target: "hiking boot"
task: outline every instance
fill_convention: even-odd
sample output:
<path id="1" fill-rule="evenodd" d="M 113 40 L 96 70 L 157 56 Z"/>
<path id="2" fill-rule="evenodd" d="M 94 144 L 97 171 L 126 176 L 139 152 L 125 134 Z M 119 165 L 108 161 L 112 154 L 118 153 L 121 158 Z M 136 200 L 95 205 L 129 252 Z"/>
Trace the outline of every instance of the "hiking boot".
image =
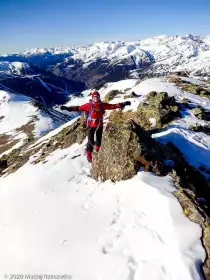
<path id="1" fill-rule="evenodd" d="M 86 154 L 88 162 L 92 162 L 92 152 L 91 151 L 87 151 Z"/>
<path id="2" fill-rule="evenodd" d="M 94 146 L 95 151 L 98 152 L 100 150 L 101 146 Z"/>

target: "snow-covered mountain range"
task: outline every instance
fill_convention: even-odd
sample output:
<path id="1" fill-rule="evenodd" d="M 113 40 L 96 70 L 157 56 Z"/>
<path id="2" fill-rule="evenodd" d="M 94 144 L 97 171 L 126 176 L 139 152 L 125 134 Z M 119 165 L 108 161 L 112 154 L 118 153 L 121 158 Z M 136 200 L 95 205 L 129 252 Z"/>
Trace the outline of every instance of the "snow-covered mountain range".
<path id="1" fill-rule="evenodd" d="M 26 50 L 22 53 L 18 54 L 5 55 L 0 57 L 0 61 L 8 61 L 13 62 L 18 61 L 31 63 L 48 70 L 59 76 L 72 80 L 85 82 L 88 87 L 92 87 L 101 83 L 120 80 L 127 77 L 140 78 L 147 76 L 159 76 L 167 74 L 174 71 L 184 71 L 190 74 L 197 75 L 201 75 L 205 76 L 209 74 L 210 66 L 210 36 L 198 36 L 188 35 L 186 36 L 162 36 L 131 42 L 122 41 L 114 42 L 106 42 L 96 43 L 92 45 L 76 47 L 77 46 L 54 48 L 46 48 L 42 49 L 38 48 Z"/>

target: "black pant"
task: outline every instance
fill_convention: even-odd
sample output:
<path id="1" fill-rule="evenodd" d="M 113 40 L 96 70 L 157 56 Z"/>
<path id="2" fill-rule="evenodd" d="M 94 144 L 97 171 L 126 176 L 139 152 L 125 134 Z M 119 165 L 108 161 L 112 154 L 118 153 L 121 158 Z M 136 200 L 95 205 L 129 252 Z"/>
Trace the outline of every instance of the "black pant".
<path id="1" fill-rule="evenodd" d="M 103 130 L 103 127 L 89 127 L 87 128 L 88 132 L 88 136 L 87 151 L 91 151 L 92 153 L 93 149 L 94 144 L 96 145 L 97 146 L 101 146 L 101 142 Z M 94 138 L 95 132 L 96 134 L 96 142 L 94 143 Z"/>

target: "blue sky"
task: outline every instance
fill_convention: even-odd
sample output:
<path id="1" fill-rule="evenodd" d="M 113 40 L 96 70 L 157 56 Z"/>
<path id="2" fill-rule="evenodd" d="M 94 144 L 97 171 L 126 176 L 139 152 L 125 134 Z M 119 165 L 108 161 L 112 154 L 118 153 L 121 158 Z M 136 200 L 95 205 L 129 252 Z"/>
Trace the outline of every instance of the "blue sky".
<path id="1" fill-rule="evenodd" d="M 27 48 L 38 47 L 45 47 L 88 44 L 100 41 L 125 40 L 136 40 L 148 37 L 165 34 L 168 35 L 184 35 L 190 33 L 197 35 L 210 35 L 210 0 L 129 0 L 33 0 L 0 0 L 0 54 L 22 51 Z"/>

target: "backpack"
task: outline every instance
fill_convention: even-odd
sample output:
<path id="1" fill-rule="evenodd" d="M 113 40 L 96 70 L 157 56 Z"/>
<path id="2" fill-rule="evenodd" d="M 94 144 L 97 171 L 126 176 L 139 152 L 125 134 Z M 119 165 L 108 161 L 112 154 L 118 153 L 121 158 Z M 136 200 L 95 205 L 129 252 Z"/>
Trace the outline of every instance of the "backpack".
<path id="1" fill-rule="evenodd" d="M 84 111 L 84 121 L 86 125 L 88 125 L 88 121 L 92 121 L 93 119 L 91 117 L 92 112 L 94 108 L 94 106 L 92 100 L 90 100 L 90 111 L 88 112 L 89 111 Z M 101 101 L 100 103 L 100 111 L 102 115 L 104 114 L 102 103 Z M 103 115 L 102 117 L 97 120 L 102 121 L 103 121 Z"/>

